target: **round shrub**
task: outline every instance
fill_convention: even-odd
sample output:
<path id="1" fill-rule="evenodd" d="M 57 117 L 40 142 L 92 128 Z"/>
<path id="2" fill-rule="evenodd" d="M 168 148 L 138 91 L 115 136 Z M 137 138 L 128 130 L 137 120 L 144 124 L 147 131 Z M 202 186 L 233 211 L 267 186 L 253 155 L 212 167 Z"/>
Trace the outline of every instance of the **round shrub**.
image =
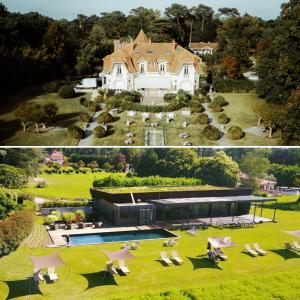
<path id="1" fill-rule="evenodd" d="M 226 114 L 224 113 L 223 113 L 219 115 L 218 118 L 218 123 L 223 124 L 227 124 L 230 120 Z"/>
<path id="2" fill-rule="evenodd" d="M 229 128 L 226 135 L 229 139 L 234 140 L 238 140 L 244 137 L 245 134 L 241 128 L 237 126 L 233 126 Z"/>
<path id="3" fill-rule="evenodd" d="M 218 105 L 213 102 L 211 102 L 208 107 L 214 112 L 221 112 L 223 111 L 222 107 Z"/>
<path id="4" fill-rule="evenodd" d="M 176 94 L 172 93 L 166 93 L 163 97 L 164 101 L 166 102 L 170 102 L 174 100 L 176 96 Z"/>
<path id="5" fill-rule="evenodd" d="M 65 85 L 61 87 L 60 86 L 58 93 L 61 98 L 66 99 L 73 98 L 77 95 L 76 94 L 73 87 L 69 85 Z"/>
<path id="6" fill-rule="evenodd" d="M 83 112 L 81 113 L 80 114 L 80 119 L 81 121 L 86 123 L 90 123 L 92 118 L 89 113 Z"/>
<path id="7" fill-rule="evenodd" d="M 195 113 L 203 113 L 205 110 L 203 106 L 201 105 L 197 106 L 192 106 L 192 112 Z"/>
<path id="8" fill-rule="evenodd" d="M 51 215 L 46 216 L 44 220 L 44 224 L 47 225 L 48 225 L 52 224 L 58 220 L 56 215 L 55 215 L 49 214 Z"/>
<path id="9" fill-rule="evenodd" d="M 85 134 L 84 133 L 83 129 L 79 128 L 81 127 L 76 126 L 72 126 L 68 128 L 67 131 L 70 136 L 71 137 L 75 139 L 83 139 Z"/>
<path id="10" fill-rule="evenodd" d="M 87 98 L 83 97 L 81 97 L 79 101 L 80 101 L 80 103 L 82 106 L 86 106 L 88 101 Z"/>
<path id="11" fill-rule="evenodd" d="M 94 128 L 93 132 L 97 138 L 101 138 L 105 136 L 106 132 L 104 127 L 100 125 L 101 126 L 96 126 L 98 127 Z"/>
<path id="12" fill-rule="evenodd" d="M 100 94 L 95 98 L 95 100 L 97 103 L 101 103 L 105 102 L 104 95 Z"/>
<path id="13" fill-rule="evenodd" d="M 210 103 L 211 102 L 211 98 L 208 96 L 201 96 L 200 98 L 200 102 L 203 103 Z"/>
<path id="14" fill-rule="evenodd" d="M 201 113 L 197 118 L 197 122 L 201 124 L 205 124 L 204 125 L 209 123 L 209 119 L 207 114 L 203 113 Z"/>
<path id="15" fill-rule="evenodd" d="M 229 105 L 228 104 L 228 103 L 225 99 L 225 98 L 221 96 L 218 96 L 214 98 L 213 102 L 214 104 L 222 107 L 223 106 Z"/>
<path id="16" fill-rule="evenodd" d="M 108 112 L 103 112 L 98 116 L 97 121 L 100 124 L 105 124 L 110 123 L 114 121 L 114 117 Z"/>
<path id="17" fill-rule="evenodd" d="M 215 141 L 220 139 L 222 136 L 222 132 L 217 128 L 211 125 L 209 125 L 205 127 L 202 133 L 207 139 Z"/>
<path id="18" fill-rule="evenodd" d="M 63 84 L 60 82 L 56 81 L 52 81 L 52 82 L 45 83 L 43 86 L 43 90 L 48 93 L 57 93 L 60 88 Z"/>
<path id="19" fill-rule="evenodd" d="M 96 112 L 98 109 L 98 104 L 94 101 L 89 101 L 88 104 L 87 108 L 92 112 Z"/>

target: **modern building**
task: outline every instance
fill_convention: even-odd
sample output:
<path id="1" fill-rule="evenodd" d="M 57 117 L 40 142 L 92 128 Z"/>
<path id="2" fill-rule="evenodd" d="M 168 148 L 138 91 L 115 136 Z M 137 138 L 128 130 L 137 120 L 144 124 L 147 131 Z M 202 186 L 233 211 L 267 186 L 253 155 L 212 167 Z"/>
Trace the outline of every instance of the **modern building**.
<path id="1" fill-rule="evenodd" d="M 209 43 L 203 42 L 192 42 L 188 45 L 191 50 L 195 55 L 204 56 L 208 54 L 208 55 L 212 55 L 217 49 L 219 45 L 217 44 L 219 43 L 213 43 L 207 42 Z"/>
<path id="2" fill-rule="evenodd" d="M 98 189 L 91 189 L 91 194 L 93 198 L 94 208 L 99 213 L 116 225 L 126 226 L 129 225 L 147 225 L 162 221 L 171 222 L 174 220 L 180 220 L 206 218 L 221 217 L 230 217 L 244 215 L 249 213 L 251 205 L 262 208 L 264 202 L 273 201 L 277 200 L 274 198 L 253 196 L 251 189 L 192 190 L 164 192 L 147 192 L 121 193 L 117 190 L 113 193 Z"/>
<path id="3" fill-rule="evenodd" d="M 145 34 L 142 29 L 135 40 L 128 43 L 122 43 L 118 40 L 114 40 L 114 52 L 104 58 L 103 71 L 100 76 L 104 89 L 111 89 L 119 91 L 125 90 L 129 91 L 134 90 L 142 92 L 145 95 L 161 96 L 167 93 L 176 92 L 181 89 L 193 94 L 194 90 L 198 88 L 200 75 L 203 72 L 201 68 L 202 59 L 193 54 L 179 45 L 174 41 L 170 43 L 153 43 Z"/>

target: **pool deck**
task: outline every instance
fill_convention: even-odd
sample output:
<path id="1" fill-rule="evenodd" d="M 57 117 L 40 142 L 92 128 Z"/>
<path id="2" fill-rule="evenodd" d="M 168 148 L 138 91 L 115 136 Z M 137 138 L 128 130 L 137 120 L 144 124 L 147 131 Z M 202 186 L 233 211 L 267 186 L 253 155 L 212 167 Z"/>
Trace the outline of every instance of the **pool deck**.
<path id="1" fill-rule="evenodd" d="M 54 245 L 47 245 L 47 247 L 60 247 L 67 246 L 66 240 L 65 240 L 64 236 L 67 235 L 91 234 L 98 233 L 116 232 L 129 231 L 147 230 L 154 229 L 159 229 L 162 227 L 150 225 L 152 226 L 141 226 L 119 227 L 111 227 L 95 228 L 89 227 L 81 229 L 73 229 L 69 230 L 63 229 L 52 230 L 48 230 L 48 232 L 52 240 L 53 244 Z"/>

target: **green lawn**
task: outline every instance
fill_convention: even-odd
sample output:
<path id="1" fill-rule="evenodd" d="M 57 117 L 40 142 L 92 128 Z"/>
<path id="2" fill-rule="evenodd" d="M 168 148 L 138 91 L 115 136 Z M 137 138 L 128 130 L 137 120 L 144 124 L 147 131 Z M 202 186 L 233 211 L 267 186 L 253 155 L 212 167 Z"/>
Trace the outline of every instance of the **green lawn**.
<path id="1" fill-rule="evenodd" d="M 91 196 L 89 191 L 92 186 L 94 180 L 103 178 L 107 176 L 111 175 L 111 173 L 89 173 L 85 174 L 71 174 L 67 175 L 61 174 L 43 174 L 39 176 L 44 179 L 48 182 L 48 187 L 44 188 L 36 188 L 37 183 L 33 182 L 29 183 L 28 187 L 22 190 L 36 196 L 48 198 L 55 198 L 57 197 L 67 199 L 71 199 L 83 197 L 86 198 L 90 198 Z M 119 175 L 124 177 L 124 173 Z M 73 188 L 66 188 L 71 187 Z"/>
<path id="2" fill-rule="evenodd" d="M 79 99 L 83 96 L 89 99 L 90 94 L 83 95 L 70 99 L 62 99 L 55 93 L 51 93 L 47 94 L 45 93 L 28 100 L 28 102 L 36 102 L 40 104 L 45 104 L 51 102 L 58 104 L 59 110 L 55 121 L 56 125 L 55 129 L 51 128 L 46 129 L 45 132 L 38 134 L 31 132 L 23 132 L 20 127 L 20 126 L 16 120 L 15 114 L 15 110 L 12 110 L 4 114 L 0 115 L 0 144 L 4 145 L 27 146 L 27 145 L 42 146 L 64 145 L 69 146 L 76 145 L 76 141 L 69 138 L 66 131 L 66 128 L 72 125 L 82 125 L 79 116 L 80 112 L 86 111 L 86 108 L 80 105 Z"/>
<path id="3" fill-rule="evenodd" d="M 53 249 L 21 247 L 10 255 L 1 259 L 0 270 L 0 299 L 18 297 L 17 300 L 28 299 L 29 283 L 26 279 L 32 275 L 32 266 L 27 256 L 34 255 L 43 255 L 58 251 L 65 262 L 65 266 L 57 268 L 59 280 L 52 284 L 44 282 L 40 284 L 40 295 L 32 284 L 30 300 L 47 299 L 117 299 L 213 299 L 299 299 L 300 255 L 290 253 L 283 249 L 283 242 L 295 239 L 285 234 L 282 230 L 294 230 L 300 228 L 300 211 L 279 210 L 277 216 L 277 223 L 260 224 L 248 229 L 222 229 L 211 228 L 201 232 L 196 236 L 190 236 L 184 232 L 175 231 L 180 236 L 179 245 L 176 249 L 185 261 L 182 266 L 163 266 L 158 260 L 160 250 L 166 250 L 170 252 L 171 248 L 162 248 L 162 240 L 148 241 L 142 241 L 140 249 L 132 252 L 137 258 L 127 262 L 132 274 L 125 276 L 115 276 L 114 281 L 108 276 L 104 279 L 103 272 L 107 259 L 100 249 L 115 250 L 120 249 L 122 243 L 112 243 L 97 245 Z M 225 249 L 226 254 L 230 257 L 228 261 L 220 263 L 221 269 L 216 268 L 206 258 L 205 254 L 206 250 L 207 238 L 213 236 L 231 236 L 237 247 Z M 243 244 L 257 242 L 270 253 L 265 257 L 253 258 L 243 252 Z M 287 203 L 295 201 L 297 197 L 281 197 L 280 202 Z M 264 217 L 271 217 L 274 212 L 270 209 L 265 209 Z M 152 293 L 146 296 L 142 293 Z"/>

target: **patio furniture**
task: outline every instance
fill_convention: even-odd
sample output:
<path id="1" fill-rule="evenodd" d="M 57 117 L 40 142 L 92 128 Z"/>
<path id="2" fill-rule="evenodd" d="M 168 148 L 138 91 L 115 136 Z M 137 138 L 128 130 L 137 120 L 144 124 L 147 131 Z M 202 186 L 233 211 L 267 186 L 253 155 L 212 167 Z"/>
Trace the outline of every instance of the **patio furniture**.
<path id="1" fill-rule="evenodd" d="M 293 245 L 288 242 L 285 243 L 285 248 L 290 251 L 293 252 L 298 252 L 299 250 Z"/>
<path id="2" fill-rule="evenodd" d="M 189 233 L 191 235 L 196 236 L 198 232 L 198 230 L 195 225 L 194 227 L 191 227 L 188 231 L 187 229 L 187 233 Z"/>
<path id="3" fill-rule="evenodd" d="M 296 250 L 299 251 L 300 251 L 300 246 L 298 242 L 299 241 L 293 241 L 293 245 Z"/>
<path id="4" fill-rule="evenodd" d="M 42 270 L 38 270 L 33 274 L 33 278 L 35 282 L 43 281 L 44 279 L 43 275 L 41 271 Z"/>
<path id="5" fill-rule="evenodd" d="M 85 224 L 82 222 L 81 221 L 78 225 L 79 230 L 80 229 L 84 229 L 85 228 Z"/>
<path id="6" fill-rule="evenodd" d="M 134 134 L 131 132 L 130 132 L 125 135 L 129 138 L 134 137 Z"/>
<path id="7" fill-rule="evenodd" d="M 184 262 L 180 256 L 178 255 L 177 251 L 173 250 L 174 251 L 171 251 L 172 258 L 176 263 L 181 264 Z"/>
<path id="8" fill-rule="evenodd" d="M 168 265 L 172 265 L 172 261 L 170 260 L 165 251 L 161 252 L 160 253 L 161 259 L 164 263 Z"/>
<path id="9" fill-rule="evenodd" d="M 253 246 L 254 246 L 254 250 L 258 253 L 263 256 L 264 256 L 268 253 L 266 251 L 262 249 L 258 243 L 254 243 Z"/>
<path id="10" fill-rule="evenodd" d="M 245 246 L 247 253 L 249 253 L 251 256 L 256 257 L 258 254 L 256 251 L 251 248 L 249 244 L 245 244 Z"/>
<path id="11" fill-rule="evenodd" d="M 51 281 L 58 280 L 58 277 L 55 271 L 55 267 L 48 267 L 48 274 L 49 278 Z"/>
<path id="12" fill-rule="evenodd" d="M 131 138 L 127 139 L 123 142 L 127 145 L 133 144 L 133 142 Z"/>
<path id="13" fill-rule="evenodd" d="M 163 246 L 168 247 L 172 247 L 177 243 L 177 239 L 174 238 L 169 240 L 164 241 Z"/>
<path id="14" fill-rule="evenodd" d="M 161 119 L 165 116 L 161 113 L 156 113 L 155 116 L 157 119 Z"/>
<path id="15" fill-rule="evenodd" d="M 223 253 L 225 252 L 222 252 L 220 248 L 216 248 L 215 251 L 215 255 L 222 260 L 224 260 L 224 261 L 228 259 L 228 256 Z"/>
<path id="16" fill-rule="evenodd" d="M 120 260 L 118 261 L 120 270 L 125 274 L 131 273 L 130 272 L 130 271 L 127 266 L 124 260 Z"/>
<path id="17" fill-rule="evenodd" d="M 111 275 L 117 275 L 118 273 L 114 267 L 113 264 L 114 263 L 110 261 L 108 262 L 107 263 L 105 271 L 109 272 Z"/>
<path id="18" fill-rule="evenodd" d="M 94 224 L 94 228 L 101 228 L 103 224 L 103 222 L 95 222 Z"/>

